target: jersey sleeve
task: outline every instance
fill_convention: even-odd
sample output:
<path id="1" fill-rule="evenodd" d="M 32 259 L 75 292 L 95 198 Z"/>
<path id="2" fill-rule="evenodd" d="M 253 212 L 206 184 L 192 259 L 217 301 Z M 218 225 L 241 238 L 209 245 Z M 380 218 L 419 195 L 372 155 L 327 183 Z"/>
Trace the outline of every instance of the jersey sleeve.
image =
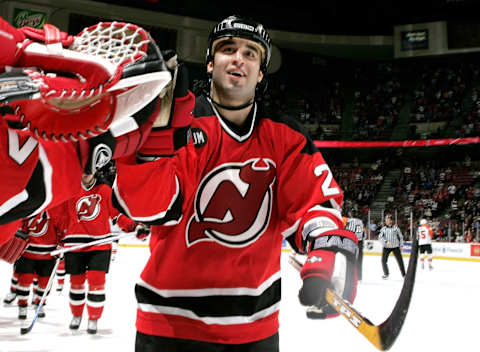
<path id="1" fill-rule="evenodd" d="M 28 131 L 9 129 L 4 120 L 0 119 L 0 167 L 1 171 L 0 176 L 0 226 L 37 214 L 62 202 L 76 194 L 80 189 L 82 169 L 76 151 L 76 145 L 72 143 L 49 142 L 35 139 Z"/>
<path id="2" fill-rule="evenodd" d="M 279 215 L 282 222 L 282 236 L 289 237 L 289 241 L 299 253 L 304 251 L 304 240 L 307 234 L 314 235 L 344 227 L 341 212 L 341 207 L 343 200 L 343 193 L 335 180 L 329 167 L 322 155 L 315 147 L 310 139 L 301 133 L 286 129 L 280 137 L 283 141 L 288 141 L 282 151 L 283 159 L 277 167 L 279 170 L 278 189 L 277 193 L 278 199 Z"/>
<path id="3" fill-rule="evenodd" d="M 192 142 L 180 149 L 177 155 L 170 157 L 162 157 L 155 161 L 141 164 L 137 164 L 130 158 L 120 159 L 117 163 L 117 175 L 113 187 L 113 204 L 124 214 L 135 221 L 146 224 L 165 225 L 172 225 L 180 223 L 183 213 L 182 207 L 187 196 L 190 200 L 194 192 L 194 186 L 197 175 L 196 166 L 196 154 Z"/>

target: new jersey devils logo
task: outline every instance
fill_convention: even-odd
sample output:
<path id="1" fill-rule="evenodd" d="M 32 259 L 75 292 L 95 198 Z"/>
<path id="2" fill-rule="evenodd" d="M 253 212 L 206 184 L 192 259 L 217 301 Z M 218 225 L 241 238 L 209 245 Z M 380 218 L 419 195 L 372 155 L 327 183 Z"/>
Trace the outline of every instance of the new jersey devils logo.
<path id="1" fill-rule="evenodd" d="M 76 209 L 78 220 L 90 221 L 96 218 L 100 211 L 100 202 L 102 198 L 99 194 L 93 194 L 81 198 L 77 201 L 76 205 Z"/>
<path id="2" fill-rule="evenodd" d="M 47 212 L 43 212 L 33 218 L 29 219 L 27 224 L 28 228 L 29 236 L 38 237 L 42 236 L 43 235 L 47 232 L 49 220 L 49 217 Z"/>
<path id="3" fill-rule="evenodd" d="M 200 241 L 213 240 L 223 245 L 231 247 L 244 247 L 256 240 L 261 236 L 267 227 L 271 216 L 272 198 L 272 187 L 275 181 L 276 167 L 273 161 L 268 159 L 253 159 L 243 163 L 235 163 L 225 164 L 211 171 L 202 181 L 197 192 L 195 200 L 195 214 L 190 218 L 186 232 L 187 245 L 190 246 Z"/>

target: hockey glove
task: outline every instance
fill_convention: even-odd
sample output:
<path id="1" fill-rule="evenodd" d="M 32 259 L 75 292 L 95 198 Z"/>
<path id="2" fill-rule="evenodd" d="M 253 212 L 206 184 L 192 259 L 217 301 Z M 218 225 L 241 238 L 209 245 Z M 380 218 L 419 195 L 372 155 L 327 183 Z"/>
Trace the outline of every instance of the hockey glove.
<path id="1" fill-rule="evenodd" d="M 73 140 L 84 139 L 101 134 L 112 124 L 117 124 L 123 129 L 127 124 L 123 120 L 143 108 L 157 96 L 172 78 L 165 66 L 156 44 L 145 30 L 135 25 L 117 22 L 102 22 L 85 29 L 76 36 L 69 35 L 48 24 L 42 30 L 26 27 L 19 29 L 7 27 L 11 38 L 8 42 L 10 48 L 14 41 L 17 49 L 12 57 L 11 49 L 8 49 L 7 58 L 0 61 L 0 67 L 10 64 L 14 67 L 8 72 L 0 75 L 0 105 L 8 104 L 14 111 L 13 119 L 17 118 L 38 137 L 50 140 Z"/>
<path id="2" fill-rule="evenodd" d="M 137 239 L 143 240 L 147 240 L 146 239 L 150 233 L 150 231 L 149 227 L 143 224 L 138 224 L 135 230 Z"/>
<path id="3" fill-rule="evenodd" d="M 306 241 L 306 251 L 308 254 L 307 259 L 301 270 L 300 274 L 303 281 L 303 285 L 299 292 L 299 298 L 301 305 L 310 306 L 307 311 L 307 317 L 314 319 L 324 319 L 339 315 L 334 309 L 329 306 L 326 300 L 326 289 L 329 288 L 348 301 L 352 303 L 356 295 L 357 279 L 357 274 L 355 262 L 358 252 L 357 238 L 352 232 L 344 230 L 332 230 L 320 234 L 314 237 L 307 236 Z"/>
<path id="4" fill-rule="evenodd" d="M 173 50 L 162 51 L 167 66 L 173 78 L 166 88 L 161 92 L 162 102 L 162 106 L 158 115 L 153 124 L 153 128 L 146 141 L 138 151 L 137 155 L 138 161 L 152 161 L 159 157 L 173 155 L 180 148 L 187 144 L 191 137 L 190 127 L 192 120 L 192 115 L 195 99 L 192 93 L 188 91 L 188 72 L 185 66 L 178 63 L 177 59 L 177 55 Z"/>
<path id="5" fill-rule="evenodd" d="M 2 245 L 0 245 L 0 259 L 5 261 L 9 263 L 14 263 L 24 252 L 28 245 L 28 234 L 19 229 L 11 239 Z"/>

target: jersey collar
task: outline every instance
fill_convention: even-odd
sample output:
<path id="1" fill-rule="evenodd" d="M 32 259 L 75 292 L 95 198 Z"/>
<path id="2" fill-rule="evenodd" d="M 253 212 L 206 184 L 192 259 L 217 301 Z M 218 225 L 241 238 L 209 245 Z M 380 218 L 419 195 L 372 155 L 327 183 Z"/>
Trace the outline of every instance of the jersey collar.
<path id="1" fill-rule="evenodd" d="M 250 112 L 243 126 L 238 126 L 232 123 L 222 116 L 215 107 L 210 98 L 206 98 L 212 107 L 213 110 L 218 119 L 220 124 L 227 134 L 237 141 L 242 142 L 249 138 L 253 132 L 255 124 L 257 111 L 257 104 L 258 103 L 254 102 L 253 107 Z"/>

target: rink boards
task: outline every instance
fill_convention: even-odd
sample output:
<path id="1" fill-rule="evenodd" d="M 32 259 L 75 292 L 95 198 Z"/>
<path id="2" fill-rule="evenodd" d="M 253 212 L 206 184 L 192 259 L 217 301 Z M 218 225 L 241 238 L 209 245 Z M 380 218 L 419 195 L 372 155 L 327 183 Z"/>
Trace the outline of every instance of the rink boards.
<path id="1" fill-rule="evenodd" d="M 460 243 L 438 242 L 433 242 L 432 245 L 433 255 L 434 259 L 458 260 L 465 261 L 473 261 L 480 262 L 480 243 Z M 376 240 L 366 240 L 364 243 L 364 255 L 381 255 L 383 247 L 380 242 Z M 126 247 L 148 247 L 148 240 L 144 241 L 139 240 L 133 237 L 122 240 L 119 246 Z M 405 242 L 402 250 L 402 254 L 407 257 L 409 256 L 411 249 L 411 242 Z M 284 239 L 282 247 L 282 251 L 288 252 L 292 250 Z"/>

